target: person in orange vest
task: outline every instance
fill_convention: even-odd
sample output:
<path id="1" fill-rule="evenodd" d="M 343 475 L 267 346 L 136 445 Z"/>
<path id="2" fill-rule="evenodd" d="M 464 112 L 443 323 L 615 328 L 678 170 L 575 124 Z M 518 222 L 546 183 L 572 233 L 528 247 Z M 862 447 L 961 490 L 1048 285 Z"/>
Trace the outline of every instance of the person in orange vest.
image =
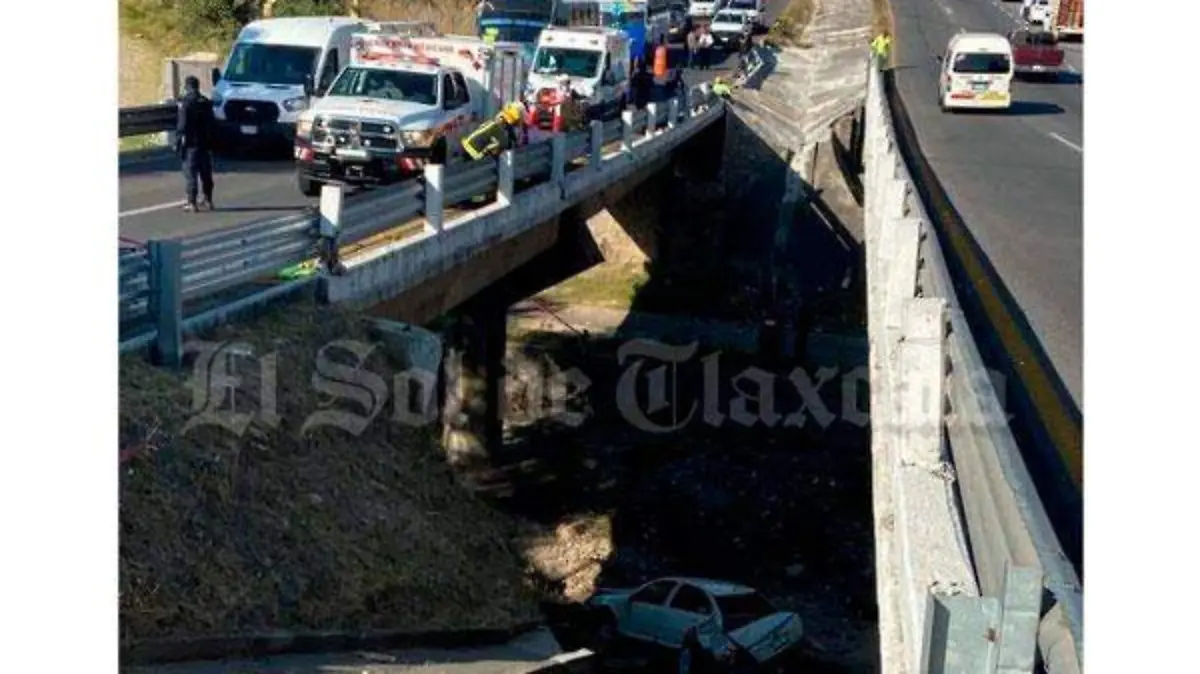
<path id="1" fill-rule="evenodd" d="M 665 36 L 660 35 L 658 44 L 654 53 L 653 69 L 654 77 L 658 80 L 666 79 L 668 63 L 668 49 L 665 42 Z"/>

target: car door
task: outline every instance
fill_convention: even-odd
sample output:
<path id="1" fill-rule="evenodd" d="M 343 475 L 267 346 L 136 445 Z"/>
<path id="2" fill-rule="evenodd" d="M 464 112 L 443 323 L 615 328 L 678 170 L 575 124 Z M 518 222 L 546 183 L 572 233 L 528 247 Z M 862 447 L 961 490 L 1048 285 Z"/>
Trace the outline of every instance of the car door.
<path id="1" fill-rule="evenodd" d="M 664 613 L 659 634 L 659 640 L 662 645 L 669 648 L 678 648 L 682 646 L 686 634 L 693 629 L 699 630 L 716 624 L 717 608 L 707 592 L 691 584 L 681 583 L 668 602 Z"/>
<path id="2" fill-rule="evenodd" d="M 628 615 L 619 627 L 623 635 L 651 644 L 656 644 L 660 641 L 659 636 L 662 629 L 661 624 L 665 619 L 667 614 L 666 604 L 672 595 L 678 583 L 671 580 L 660 580 L 645 585 L 630 597 Z"/>

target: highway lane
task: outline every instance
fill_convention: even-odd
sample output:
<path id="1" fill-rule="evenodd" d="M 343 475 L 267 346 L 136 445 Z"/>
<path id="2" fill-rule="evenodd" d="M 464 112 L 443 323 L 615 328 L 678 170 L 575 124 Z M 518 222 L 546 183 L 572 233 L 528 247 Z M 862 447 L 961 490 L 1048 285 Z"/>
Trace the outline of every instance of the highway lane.
<path id="1" fill-rule="evenodd" d="M 167 238 L 193 235 L 262 218 L 301 212 L 306 208 L 315 208 L 318 200 L 304 197 L 296 185 L 293 163 L 290 159 L 237 159 L 217 158 L 215 162 L 215 199 L 218 211 L 193 214 L 183 213 L 183 180 L 178 159 L 165 153 L 161 156 L 120 168 L 119 174 L 119 232 L 121 237 L 142 242 L 154 238 Z M 723 73 L 728 75 L 737 62 L 733 55 L 727 55 L 710 71 L 686 70 L 684 80 L 693 86 Z M 673 63 L 682 58 L 682 50 L 674 47 L 671 54 Z"/>
<path id="2" fill-rule="evenodd" d="M 1058 83 L 1016 82 L 1013 110 L 1006 114 L 945 114 L 938 110 L 936 88 L 938 65 L 935 57 L 943 52 L 952 34 L 965 31 L 1006 32 L 1016 27 L 1019 4 L 995 0 L 892 0 L 896 36 L 894 60 L 896 85 L 916 131 L 921 148 L 971 232 L 1020 308 L 1074 403 L 1082 410 L 1082 168 L 1084 147 L 1082 129 L 1082 49 L 1071 44 L 1067 61 L 1072 71 Z"/>

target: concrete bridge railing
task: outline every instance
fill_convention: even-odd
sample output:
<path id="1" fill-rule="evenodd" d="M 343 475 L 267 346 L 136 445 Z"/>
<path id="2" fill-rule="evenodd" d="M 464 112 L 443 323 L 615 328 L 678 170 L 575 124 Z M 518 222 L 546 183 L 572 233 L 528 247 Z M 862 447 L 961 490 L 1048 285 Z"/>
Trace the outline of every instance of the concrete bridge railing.
<path id="1" fill-rule="evenodd" d="M 703 84 L 669 100 L 607 122 L 594 121 L 586 131 L 560 135 L 507 152 L 497 159 L 427 167 L 421 177 L 347 201 L 342 187 L 327 186 L 322 195 L 320 211 L 274 217 L 180 239 L 149 241 L 144 248 L 125 251 L 120 255 L 119 308 L 123 352 L 151 346 L 164 363 L 182 362 L 183 337 L 233 319 L 238 315 L 317 282 L 326 301 L 368 304 L 388 299 L 464 263 L 485 250 L 509 240 L 669 155 L 681 144 L 724 115 L 724 102 Z M 264 284 L 282 269 L 307 263 L 320 270 L 297 280 Z"/>
<path id="2" fill-rule="evenodd" d="M 1008 420 L 955 296 L 938 238 L 899 151 L 880 71 L 870 68 L 863 147 L 876 560 L 883 671 L 887 674 L 923 674 L 927 672 L 1045 672 L 1075 674 L 1082 670 L 1082 586 L 1055 536 L 1008 425 Z"/>

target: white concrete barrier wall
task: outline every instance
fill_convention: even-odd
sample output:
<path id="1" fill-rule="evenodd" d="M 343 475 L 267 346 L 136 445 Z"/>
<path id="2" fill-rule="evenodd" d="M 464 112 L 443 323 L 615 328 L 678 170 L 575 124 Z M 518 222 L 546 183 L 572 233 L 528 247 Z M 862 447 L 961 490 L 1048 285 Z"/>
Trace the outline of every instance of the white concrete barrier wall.
<path id="1" fill-rule="evenodd" d="M 882 671 L 886 674 L 923 674 L 927 672 L 1032 672 L 1038 660 L 1052 674 L 1075 674 L 1082 669 L 1081 587 L 1054 536 L 1007 425 L 1007 419 L 960 310 L 936 236 L 899 151 L 880 72 L 871 67 L 864 113 L 863 173 L 871 383 L 872 451 L 877 583 Z"/>

